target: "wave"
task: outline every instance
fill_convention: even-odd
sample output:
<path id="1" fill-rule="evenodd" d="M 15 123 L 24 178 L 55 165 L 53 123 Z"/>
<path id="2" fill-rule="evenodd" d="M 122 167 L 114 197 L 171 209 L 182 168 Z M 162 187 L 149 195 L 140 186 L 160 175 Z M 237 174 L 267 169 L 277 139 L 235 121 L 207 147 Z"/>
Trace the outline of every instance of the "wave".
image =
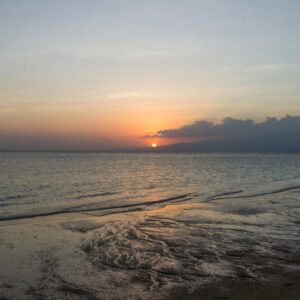
<path id="1" fill-rule="evenodd" d="M 125 212 L 141 210 L 146 207 L 153 206 L 166 203 L 173 203 L 182 202 L 190 200 L 195 196 L 200 196 L 195 193 L 187 193 L 181 195 L 158 200 L 154 201 L 147 201 L 121 205 L 109 206 L 104 206 L 104 203 L 91 203 L 69 207 L 53 211 L 40 212 L 29 214 L 10 215 L 6 216 L 0 216 L 0 221 L 6 221 L 26 219 L 56 215 L 64 214 L 79 213 L 98 211 L 103 211 L 103 215 L 115 214 Z M 243 190 L 231 191 L 226 192 L 217 194 L 209 197 L 205 200 L 200 202 L 207 202 L 219 200 L 250 198 L 281 193 L 292 190 L 300 189 L 300 185 L 292 186 L 270 191 L 247 195 L 241 194 L 243 195 L 233 196 L 232 195 L 243 193 Z M 107 192 L 103 193 L 91 194 L 79 196 L 76 199 L 88 198 L 107 195 L 118 194 L 111 192 Z M 12 196 L 5 198 L 16 199 L 27 196 L 18 195 L 20 196 Z"/>
<path id="2" fill-rule="evenodd" d="M 1 203 L 2 201 L 6 201 L 18 199 L 25 198 L 29 197 L 31 195 L 12 195 L 14 196 L 9 196 L 2 198 L 0 198 Z"/>
<path id="3" fill-rule="evenodd" d="M 236 191 L 226 192 L 218 194 L 208 197 L 207 201 L 208 200 L 211 200 L 218 197 L 222 196 L 226 196 L 234 194 L 242 193 L 243 191 L 244 190 L 240 190 Z"/>
<path id="4" fill-rule="evenodd" d="M 63 214 L 76 213 L 96 211 L 118 210 L 120 211 L 114 211 L 110 214 L 125 212 L 127 208 L 137 208 L 143 206 L 150 206 L 170 202 L 186 201 L 192 199 L 189 197 L 191 193 L 181 195 L 155 201 L 150 201 L 131 204 L 120 205 L 116 206 L 100 207 L 96 207 L 90 208 L 86 207 L 90 204 L 85 205 L 77 206 L 54 211 L 46 212 L 42 212 L 33 214 L 21 215 L 8 216 L 0 217 L 0 221 L 7 221 L 25 219 L 55 215 Z"/>
<path id="5" fill-rule="evenodd" d="M 102 192 L 104 193 L 100 193 L 90 194 L 77 196 L 75 199 L 81 199 L 88 198 L 99 197 L 103 196 L 112 195 L 119 194 L 116 192 Z"/>
<path id="6" fill-rule="evenodd" d="M 2 203 L 1 202 L 0 207 L 9 206 L 15 205 L 15 203 Z"/>
<path id="7" fill-rule="evenodd" d="M 283 188 L 276 190 L 265 192 L 258 193 L 249 195 L 243 195 L 231 197 L 219 197 L 222 196 L 227 195 L 240 193 L 244 191 L 240 190 L 242 191 L 230 192 L 212 196 L 208 198 L 206 202 L 218 200 L 231 199 L 246 198 L 250 198 L 274 194 L 281 193 L 292 190 L 300 189 L 300 185 L 298 186 L 292 186 Z"/>

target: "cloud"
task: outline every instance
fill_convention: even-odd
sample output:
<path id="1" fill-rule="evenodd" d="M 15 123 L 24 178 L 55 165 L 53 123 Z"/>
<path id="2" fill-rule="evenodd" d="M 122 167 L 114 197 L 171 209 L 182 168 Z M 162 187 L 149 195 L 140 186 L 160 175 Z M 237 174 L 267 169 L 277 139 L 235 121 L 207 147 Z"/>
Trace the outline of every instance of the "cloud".
<path id="1" fill-rule="evenodd" d="M 287 115 L 281 119 L 271 118 L 267 118 L 264 122 L 256 123 L 253 120 L 249 119 L 244 120 L 227 117 L 217 124 L 203 120 L 197 121 L 195 123 L 175 129 L 160 130 L 154 136 L 144 136 L 144 138 L 151 138 L 155 137 L 164 138 L 241 138 L 250 137 L 273 136 L 299 136 L 300 132 L 300 116 L 293 116 Z"/>
<path id="2" fill-rule="evenodd" d="M 166 51 L 148 50 L 132 50 L 127 53 L 128 57 L 139 58 L 155 57 L 159 58 L 159 57 L 163 58 L 170 57 L 185 56 L 183 53 L 171 51 Z"/>
<path id="3" fill-rule="evenodd" d="M 170 95 L 173 96 L 173 94 L 160 92 L 162 93 L 156 92 L 138 91 L 132 91 L 128 92 L 124 92 L 108 94 L 107 97 L 107 98 L 112 99 L 132 99 L 151 98 L 151 99 L 156 98 L 170 96 Z"/>
<path id="4" fill-rule="evenodd" d="M 243 120 L 231 118 L 230 117 L 223 119 L 220 123 L 216 124 L 204 120 L 198 121 L 193 124 L 184 126 L 180 128 L 164 130 L 158 131 L 156 135 L 152 136 L 145 136 L 144 138 L 158 137 L 159 138 L 188 138 L 199 138 L 199 142 L 188 142 L 159 147 L 158 151 L 183 152 L 300 152 L 300 116 L 286 116 L 281 119 L 269 118 L 259 124 L 250 119 Z"/>
<path id="5" fill-rule="evenodd" d="M 282 64 L 267 64 L 263 65 L 259 65 L 251 66 L 247 68 L 246 69 L 247 72 L 253 72 L 268 71 L 272 72 L 279 71 L 290 71 L 297 70 L 297 67 L 293 66 L 294 65 Z"/>

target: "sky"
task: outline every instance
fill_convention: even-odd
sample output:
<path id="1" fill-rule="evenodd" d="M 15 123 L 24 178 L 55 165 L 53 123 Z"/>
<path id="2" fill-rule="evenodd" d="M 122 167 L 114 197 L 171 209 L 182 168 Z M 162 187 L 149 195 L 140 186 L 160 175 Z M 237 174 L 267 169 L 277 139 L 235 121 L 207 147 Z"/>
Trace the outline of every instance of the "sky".
<path id="1" fill-rule="evenodd" d="M 184 136 L 168 137 L 157 133 L 190 125 L 202 120 L 217 124 L 229 117 L 236 119 L 250 119 L 254 122 L 264 122 L 267 117 L 281 118 L 287 115 L 300 116 L 300 17 L 300 1 L 296 0 L 87 0 L 54 0 L 50 1 L 30 0 L 0 0 L 0 149 L 55 150 L 99 150 L 122 149 L 150 146 L 154 142 L 161 145 L 184 141 L 192 138 Z"/>

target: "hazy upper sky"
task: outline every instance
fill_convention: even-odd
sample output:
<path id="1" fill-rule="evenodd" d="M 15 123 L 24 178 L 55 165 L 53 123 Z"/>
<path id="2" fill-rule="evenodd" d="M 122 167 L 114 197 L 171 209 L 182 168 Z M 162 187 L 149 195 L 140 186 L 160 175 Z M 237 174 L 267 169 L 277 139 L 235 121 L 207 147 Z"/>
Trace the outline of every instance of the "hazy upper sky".
<path id="1" fill-rule="evenodd" d="M 247 118 L 262 121 L 266 116 L 281 117 L 287 114 L 300 115 L 300 17 L 300 0 L 106 0 L 53 0 L 49 1 L 31 0 L 0 0 L 0 149 L 36 149 L 49 148 L 104 149 L 145 145 L 154 142 L 150 139 L 140 139 L 145 135 L 151 135 L 160 130 L 181 127 L 201 119 L 215 122 L 226 117 Z"/>

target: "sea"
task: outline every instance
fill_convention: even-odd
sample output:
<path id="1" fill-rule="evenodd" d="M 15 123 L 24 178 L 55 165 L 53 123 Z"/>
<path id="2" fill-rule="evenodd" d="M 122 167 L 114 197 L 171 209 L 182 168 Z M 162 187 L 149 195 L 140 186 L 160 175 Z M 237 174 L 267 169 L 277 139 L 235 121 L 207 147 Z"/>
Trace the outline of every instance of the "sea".
<path id="1" fill-rule="evenodd" d="M 187 198 L 191 201 L 202 202 L 210 201 L 216 197 L 236 197 L 241 197 L 243 205 L 247 202 L 248 197 L 262 194 L 267 195 L 292 189 L 295 196 L 300 195 L 300 154 L 279 154 L 191 153 L 177 154 L 162 153 L 108 153 L 86 152 L 0 152 L 0 220 L 38 216 L 42 214 L 69 213 L 73 211 L 96 210 L 115 208 L 125 209 L 144 206 L 149 209 L 157 204 L 167 203 Z"/>
<path id="2" fill-rule="evenodd" d="M 78 152 L 4 152 L 0 153 L 0 225 L 34 222 L 42 223 L 47 217 L 58 218 L 61 228 L 78 232 L 86 238 L 80 242 L 74 259 L 82 259 L 82 263 L 73 263 L 61 273 L 60 278 L 64 277 L 63 285 L 70 279 L 72 288 L 76 284 L 90 293 L 91 284 L 97 290 L 96 282 L 105 277 L 109 285 L 117 287 L 123 292 L 129 286 L 137 286 L 142 300 L 152 292 L 184 284 L 190 286 L 207 278 L 226 278 L 281 282 L 283 277 L 290 278 L 299 283 L 300 257 L 300 154 L 286 153 L 128 153 Z M 90 273 L 88 285 L 84 280 L 83 266 L 86 261 L 103 272 L 94 271 Z M 92 216 L 93 223 L 77 221 L 80 216 L 86 219 Z M 77 218 L 72 224 L 73 215 Z"/>

